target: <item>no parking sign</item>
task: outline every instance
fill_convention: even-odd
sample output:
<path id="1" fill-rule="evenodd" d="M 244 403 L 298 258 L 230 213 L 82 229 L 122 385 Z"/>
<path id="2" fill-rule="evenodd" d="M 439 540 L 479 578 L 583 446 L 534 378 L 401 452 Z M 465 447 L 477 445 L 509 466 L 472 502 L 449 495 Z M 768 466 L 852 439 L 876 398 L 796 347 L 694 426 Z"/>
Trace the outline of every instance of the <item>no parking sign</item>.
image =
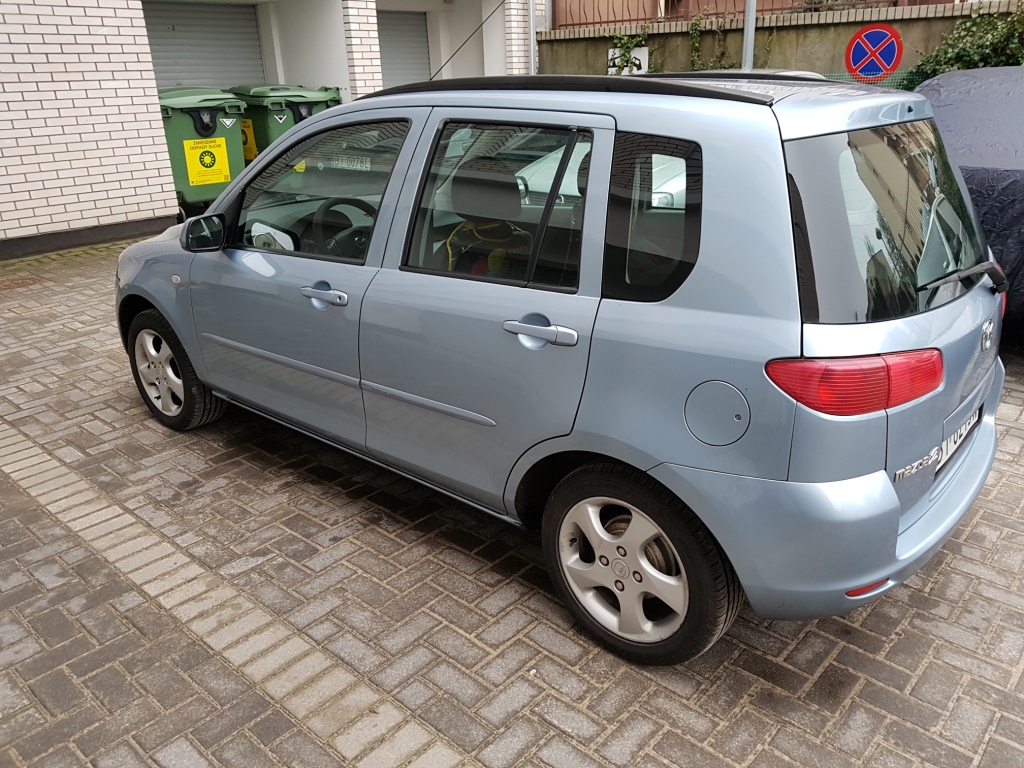
<path id="1" fill-rule="evenodd" d="M 860 82 L 869 83 L 879 82 L 894 73 L 900 62 L 903 52 L 903 44 L 899 33 L 892 27 L 886 24 L 875 23 L 860 29 L 851 39 L 848 45 L 845 59 L 848 72 Z"/>

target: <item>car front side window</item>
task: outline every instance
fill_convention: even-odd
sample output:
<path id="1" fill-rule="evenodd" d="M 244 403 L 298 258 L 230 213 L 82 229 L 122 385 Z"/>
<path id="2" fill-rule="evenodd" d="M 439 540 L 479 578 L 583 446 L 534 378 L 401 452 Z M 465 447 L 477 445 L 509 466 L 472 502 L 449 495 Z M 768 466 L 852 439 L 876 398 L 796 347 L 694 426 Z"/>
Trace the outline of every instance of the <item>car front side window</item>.
<path id="1" fill-rule="evenodd" d="M 244 194 L 234 240 L 237 247 L 288 252 L 361 265 L 364 261 L 377 213 L 397 157 L 409 129 L 407 121 L 393 121 L 361 124 L 330 130 L 307 139 L 282 154 L 250 183 Z"/>

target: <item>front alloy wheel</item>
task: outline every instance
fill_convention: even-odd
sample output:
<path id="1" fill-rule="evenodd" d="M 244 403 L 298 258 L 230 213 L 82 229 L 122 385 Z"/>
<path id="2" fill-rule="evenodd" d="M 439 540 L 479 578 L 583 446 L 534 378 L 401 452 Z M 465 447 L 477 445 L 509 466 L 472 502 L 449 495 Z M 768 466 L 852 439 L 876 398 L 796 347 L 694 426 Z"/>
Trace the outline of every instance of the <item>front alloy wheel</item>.
<path id="1" fill-rule="evenodd" d="M 145 328 L 136 337 L 134 348 L 135 362 L 142 385 L 142 392 L 149 402 L 165 416 L 172 417 L 179 415 L 184 404 L 184 386 L 179 369 L 171 348 L 157 332 Z"/>
<path id="2" fill-rule="evenodd" d="M 155 308 L 138 313 L 130 323 L 128 334 L 129 358 L 134 379 L 146 405 L 154 416 L 167 427 L 182 431 L 199 427 L 216 419 L 225 411 L 226 402 L 215 396 L 199 379 L 177 335 L 163 316 Z"/>

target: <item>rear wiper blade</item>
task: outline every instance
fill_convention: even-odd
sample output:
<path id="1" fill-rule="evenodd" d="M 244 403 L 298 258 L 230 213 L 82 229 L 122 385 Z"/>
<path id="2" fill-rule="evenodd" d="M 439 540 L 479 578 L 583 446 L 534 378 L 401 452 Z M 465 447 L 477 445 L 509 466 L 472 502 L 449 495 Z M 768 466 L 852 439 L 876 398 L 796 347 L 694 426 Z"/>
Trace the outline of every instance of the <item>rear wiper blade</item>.
<path id="1" fill-rule="evenodd" d="M 1008 281 L 1002 271 L 995 262 L 986 261 L 972 267 L 955 272 L 936 279 L 917 288 L 918 293 L 947 284 L 965 280 L 979 274 L 987 274 L 993 282 L 992 293 L 1005 293 L 1008 288 Z"/>

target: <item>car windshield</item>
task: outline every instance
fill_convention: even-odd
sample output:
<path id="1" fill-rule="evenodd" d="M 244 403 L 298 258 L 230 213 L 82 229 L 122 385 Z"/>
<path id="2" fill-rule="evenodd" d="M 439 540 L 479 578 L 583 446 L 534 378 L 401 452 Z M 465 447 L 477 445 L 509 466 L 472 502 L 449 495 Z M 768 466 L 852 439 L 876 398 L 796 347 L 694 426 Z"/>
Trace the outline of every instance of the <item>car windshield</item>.
<path id="1" fill-rule="evenodd" d="M 925 120 L 787 142 L 786 149 L 800 277 L 802 310 L 805 322 L 840 323 L 870 322 L 906 317 L 951 301 L 964 293 L 979 277 L 925 288 L 939 278 L 979 264 L 983 257 L 983 248 L 961 188 L 933 122 Z"/>

